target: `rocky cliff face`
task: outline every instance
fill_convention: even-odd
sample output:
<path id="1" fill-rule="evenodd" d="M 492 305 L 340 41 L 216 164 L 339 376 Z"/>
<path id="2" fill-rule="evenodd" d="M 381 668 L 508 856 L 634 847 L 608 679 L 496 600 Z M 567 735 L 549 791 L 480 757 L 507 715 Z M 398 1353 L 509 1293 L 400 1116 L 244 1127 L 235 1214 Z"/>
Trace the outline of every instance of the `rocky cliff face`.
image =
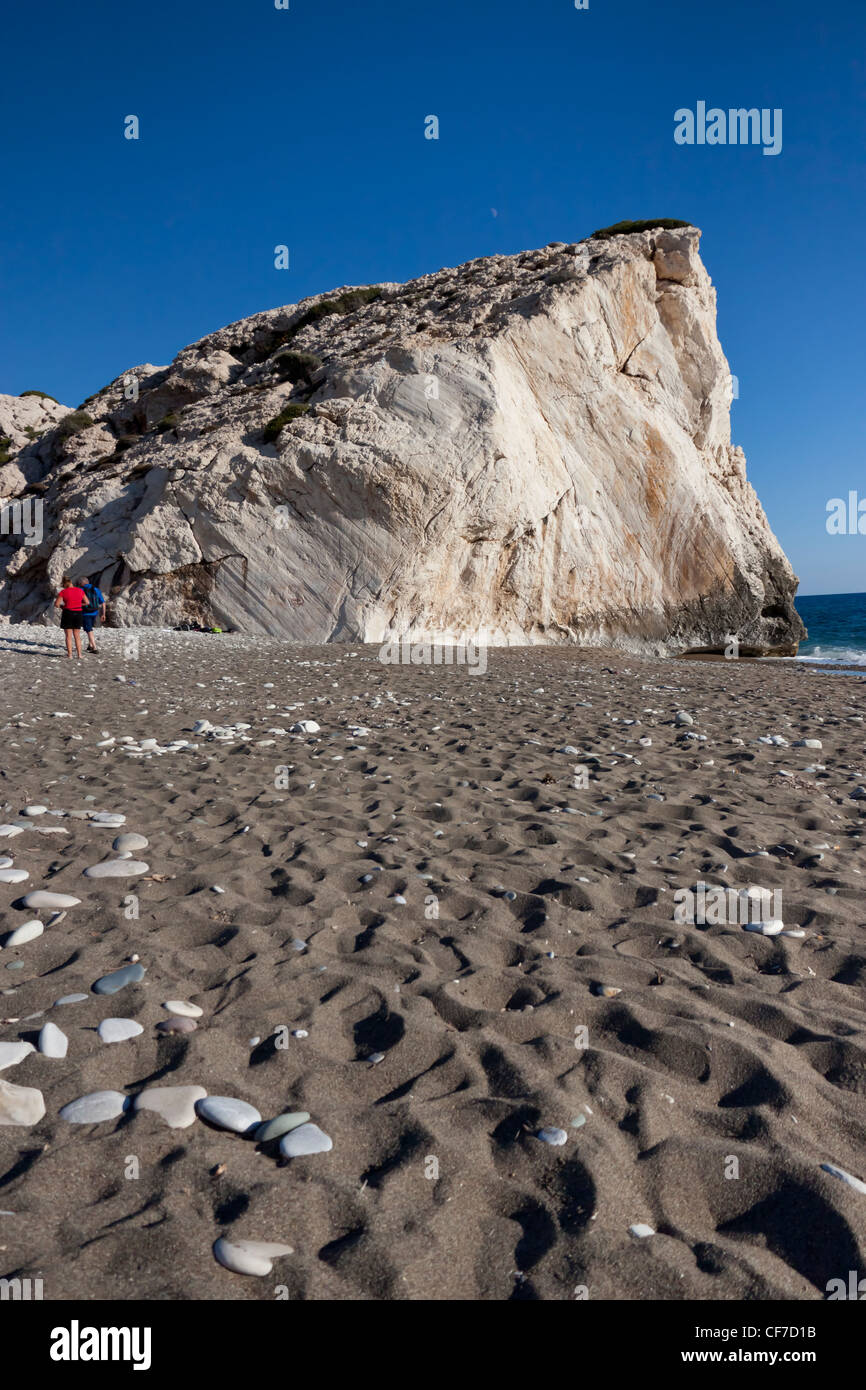
<path id="1" fill-rule="evenodd" d="M 37 619 L 64 571 L 97 576 L 119 625 L 204 621 L 311 642 L 382 640 L 387 632 L 439 640 L 484 629 L 499 642 L 605 644 L 667 652 L 722 648 L 732 634 L 746 651 L 792 651 L 804 631 L 792 603 L 797 581 L 745 476 L 743 452 L 729 443 L 730 374 L 715 333 L 715 293 L 698 253 L 699 231 L 690 228 L 625 235 L 480 260 L 400 285 L 320 296 L 235 323 L 182 351 L 169 367 L 134 367 L 0 469 L 0 496 L 43 501 L 46 533 L 38 546 L 0 536 L 0 611 L 13 619 Z"/>

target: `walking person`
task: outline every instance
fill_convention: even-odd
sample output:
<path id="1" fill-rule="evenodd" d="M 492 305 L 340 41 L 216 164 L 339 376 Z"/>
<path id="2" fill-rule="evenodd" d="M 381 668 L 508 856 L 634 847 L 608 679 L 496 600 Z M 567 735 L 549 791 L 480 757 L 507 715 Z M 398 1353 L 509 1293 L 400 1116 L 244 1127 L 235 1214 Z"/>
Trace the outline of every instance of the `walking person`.
<path id="1" fill-rule="evenodd" d="M 106 613 L 106 600 L 99 588 L 87 578 L 81 578 L 80 584 L 85 596 L 85 605 L 82 611 L 82 627 L 88 638 L 87 652 L 96 654 L 98 650 L 94 640 L 93 631 L 97 622 L 105 623 Z"/>
<path id="2" fill-rule="evenodd" d="M 87 602 L 85 592 L 68 576 L 63 576 L 63 585 L 54 603 L 54 607 L 61 610 L 61 626 L 64 632 L 66 648 L 66 657 L 71 659 L 73 654 L 72 648 L 74 638 L 77 659 L 82 657 L 81 640 L 81 632 L 83 621 L 83 611 Z"/>

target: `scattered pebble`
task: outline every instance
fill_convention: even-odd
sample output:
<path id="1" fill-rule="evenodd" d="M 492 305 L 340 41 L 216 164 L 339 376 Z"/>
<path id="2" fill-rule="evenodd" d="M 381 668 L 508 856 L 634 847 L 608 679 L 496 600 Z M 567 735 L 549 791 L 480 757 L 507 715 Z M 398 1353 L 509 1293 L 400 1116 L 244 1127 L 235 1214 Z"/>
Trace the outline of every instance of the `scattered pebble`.
<path id="1" fill-rule="evenodd" d="M 253 1137 L 257 1143 L 264 1143 L 280 1137 L 305 1124 L 310 1120 L 310 1113 L 303 1111 L 298 1112 L 286 1112 L 258 1126 Z"/>
<path id="2" fill-rule="evenodd" d="M 38 1050 L 43 1055 L 54 1058 L 63 1058 L 67 1055 L 68 1047 L 68 1037 L 51 1021 L 45 1023 L 40 1031 L 38 1041 Z"/>
<path id="3" fill-rule="evenodd" d="M 858 1192 L 862 1194 L 866 1194 L 866 1183 L 840 1168 L 835 1165 L 828 1163 L 823 1163 L 821 1166 L 822 1170 L 835 1177 L 841 1180 Z"/>
<path id="4" fill-rule="evenodd" d="M 227 1269 L 238 1274 L 262 1277 L 271 1273 L 273 1266 L 271 1260 L 294 1253 L 292 1247 L 275 1243 L 234 1239 L 230 1241 L 222 1237 L 213 1244 L 213 1252 L 217 1261 Z"/>
<path id="5" fill-rule="evenodd" d="M 116 993 L 127 985 L 141 981 L 146 973 L 144 967 L 137 963 L 131 963 L 97 980 L 92 987 L 94 993 L 102 995 Z"/>
<path id="6" fill-rule="evenodd" d="M 547 1144 L 554 1146 L 559 1146 L 564 1145 L 567 1141 L 568 1136 L 565 1130 L 555 1127 L 544 1127 L 537 1132 L 538 1139 Z"/>
<path id="7" fill-rule="evenodd" d="M 82 875 L 95 879 L 138 876 L 149 872 L 149 865 L 143 861 L 131 859 L 116 859 L 101 862 L 84 870 Z"/>
<path id="8" fill-rule="evenodd" d="M 251 1105 L 236 1098 L 221 1096 L 208 1096 L 197 1101 L 195 1105 L 196 1113 L 201 1117 L 217 1127 L 241 1134 L 247 1134 L 255 1127 L 262 1123 L 262 1115 Z"/>
<path id="9" fill-rule="evenodd" d="M 36 1124 L 46 1115 L 43 1094 L 37 1089 L 16 1085 L 0 1077 L 0 1125 L 10 1125 L 28 1127 Z"/>
<path id="10" fill-rule="evenodd" d="M 199 1006 L 184 1000 L 173 1000 L 162 1003 L 162 1007 L 167 1010 L 170 1014 L 191 1019 L 201 1017 L 204 1012 Z"/>
<path id="11" fill-rule="evenodd" d="M 9 1067 L 19 1064 L 24 1058 L 35 1050 L 32 1043 L 23 1041 L 16 1042 L 0 1042 L 0 1072 Z"/>
<path id="12" fill-rule="evenodd" d="M 194 1124 L 196 1117 L 196 1103 L 207 1099 L 207 1091 L 199 1085 L 184 1085 L 186 1086 L 156 1087 L 146 1089 L 136 1097 L 134 1108 L 136 1112 L 147 1111 L 158 1114 L 171 1129 L 186 1128 Z"/>
<path id="13" fill-rule="evenodd" d="M 12 931 L 4 940 L 4 947 L 10 947 L 19 946 L 37 938 L 43 934 L 44 926 L 41 921 L 34 919 L 23 924 Z"/>
<path id="14" fill-rule="evenodd" d="M 103 1020 L 98 1026 L 97 1033 L 102 1042 L 108 1044 L 121 1042 L 139 1035 L 143 1032 L 143 1026 L 134 1020 L 129 1019 L 112 1017 Z"/>
<path id="15" fill-rule="evenodd" d="M 35 910 L 44 909 L 63 909 L 78 906 L 82 900 L 71 895 L 43 890 L 36 890 L 26 894 L 22 900 L 24 906 Z"/>
<path id="16" fill-rule="evenodd" d="M 101 1090 L 86 1095 L 62 1107 L 59 1113 L 61 1118 L 70 1123 L 80 1124 L 99 1123 L 116 1118 L 122 1114 L 129 1105 L 129 1101 L 122 1093 L 112 1090 Z"/>
<path id="17" fill-rule="evenodd" d="M 333 1148 L 333 1140 L 315 1124 L 305 1123 L 284 1134 L 279 1146 L 281 1155 L 288 1158 L 327 1152 Z"/>

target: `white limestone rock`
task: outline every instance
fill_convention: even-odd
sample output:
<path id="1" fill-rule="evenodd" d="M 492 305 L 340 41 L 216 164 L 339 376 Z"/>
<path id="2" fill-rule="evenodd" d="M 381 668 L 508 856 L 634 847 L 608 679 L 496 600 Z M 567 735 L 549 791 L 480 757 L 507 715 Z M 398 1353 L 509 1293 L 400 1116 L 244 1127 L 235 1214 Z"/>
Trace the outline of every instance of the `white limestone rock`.
<path id="1" fill-rule="evenodd" d="M 730 443 L 731 375 L 716 335 L 716 294 L 699 256 L 699 230 L 650 231 L 481 259 L 401 285 L 385 284 L 373 302 L 306 322 L 310 310 L 341 290 L 252 316 L 185 348 L 168 368 L 138 367 L 140 436 L 120 376 L 86 406 L 96 425 L 50 451 L 38 474 L 47 482 L 45 541 L 30 549 L 0 536 L 0 614 L 41 621 L 52 586 L 84 556 L 121 626 L 197 621 L 311 643 L 333 640 L 381 643 L 391 634 L 433 642 L 476 637 L 497 644 L 576 643 L 664 653 L 723 648 L 735 632 L 741 652 L 793 653 L 804 629 L 792 606 L 796 580 L 746 477 L 744 454 Z M 277 358 L 287 350 L 316 355 L 308 384 L 292 385 Z M 309 408 L 268 441 L 262 431 L 290 403 Z M 113 454 L 116 433 L 135 441 L 98 470 L 81 472 L 84 458 Z"/>

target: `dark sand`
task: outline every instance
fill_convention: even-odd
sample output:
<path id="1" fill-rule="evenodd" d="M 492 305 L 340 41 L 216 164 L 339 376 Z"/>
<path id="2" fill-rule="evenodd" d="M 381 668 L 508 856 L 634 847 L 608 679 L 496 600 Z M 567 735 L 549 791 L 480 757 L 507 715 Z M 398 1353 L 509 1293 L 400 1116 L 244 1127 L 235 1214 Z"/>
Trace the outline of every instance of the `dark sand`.
<path id="1" fill-rule="evenodd" d="M 866 1054 L 863 802 L 850 794 L 866 777 L 863 680 L 784 663 L 664 662 L 598 652 L 532 649 L 492 653 L 485 676 L 459 668 L 382 666 L 373 648 L 300 648 L 228 637 L 141 633 L 139 659 L 123 658 L 124 633 L 104 633 L 102 657 L 61 661 L 56 630 L 2 628 L 2 821 L 16 821 L 28 802 L 68 811 L 117 810 L 149 841 L 147 879 L 91 881 L 81 871 L 109 854 L 116 831 L 46 814 L 66 835 L 26 831 L 0 845 L 31 877 L 24 886 L 0 885 L 2 931 L 40 914 L 13 906 L 23 891 L 44 887 L 83 899 L 37 941 L 0 952 L 0 1041 L 32 1040 L 48 1018 L 70 1037 L 65 1060 L 30 1054 L 2 1079 L 43 1091 L 47 1114 L 35 1127 L 0 1127 L 0 1275 L 42 1277 L 46 1299 L 274 1299 L 279 1285 L 302 1299 L 572 1299 L 582 1285 L 592 1299 L 823 1299 L 828 1280 L 866 1269 L 866 1196 L 820 1168 L 828 1161 L 866 1180 Z M 153 1114 L 76 1127 L 58 1117 L 60 1106 L 91 1091 L 189 1083 L 254 1103 L 264 1117 L 302 1108 L 334 1139 L 333 1152 L 287 1161 L 202 1122 L 174 1131 Z M 805 928 L 805 940 L 755 935 L 737 925 L 687 926 L 673 921 L 673 892 L 700 881 L 783 890 L 785 926 Z M 218 1235 L 287 1242 L 294 1250 L 260 1280 L 218 1266 L 210 1247 Z M 195 740 L 198 750 L 136 759 L 95 745 L 108 735 Z M 205 1011 L 195 1034 L 159 1037 L 163 1000 L 190 998 Z M 136 953 L 148 970 L 143 982 L 107 999 L 90 993 L 94 981 Z M 189 733 L 194 719 L 250 723 L 249 741 L 220 745 Z M 93 1031 L 109 1015 L 138 1019 L 144 1034 L 112 1046 Z M 757 744 L 767 734 L 822 739 L 823 751 Z M 318 735 L 267 734 L 304 717 L 322 725 Z M 683 708 L 707 741 L 686 740 L 672 719 Z M 567 1144 L 553 1148 L 535 1137 L 540 1125 L 567 1129 Z M 308 1030 L 280 1049 L 267 1041 L 279 1028 Z M 589 789 L 572 787 L 574 764 L 590 767 Z M 87 1001 L 53 1009 L 57 997 L 79 989 Z M 138 921 L 123 915 L 128 892 L 141 899 Z M 642 1221 L 657 1233 L 637 1240 L 628 1227 Z M 288 788 L 274 787 L 278 766 L 289 766 Z"/>

